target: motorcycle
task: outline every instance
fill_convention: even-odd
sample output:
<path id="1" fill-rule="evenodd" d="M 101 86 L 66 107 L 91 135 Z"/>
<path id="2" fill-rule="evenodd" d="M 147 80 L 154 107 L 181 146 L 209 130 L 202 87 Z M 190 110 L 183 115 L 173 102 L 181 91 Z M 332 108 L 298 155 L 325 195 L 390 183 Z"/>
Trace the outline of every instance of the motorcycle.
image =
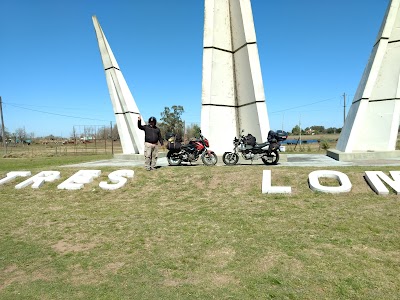
<path id="1" fill-rule="evenodd" d="M 243 135 L 238 138 L 236 136 L 233 141 L 234 147 L 233 152 L 225 152 L 222 157 L 223 161 L 226 165 L 235 165 L 239 161 L 239 152 L 243 159 L 252 161 L 261 158 L 264 164 L 269 165 L 276 165 L 279 160 L 279 149 L 281 145 L 281 141 L 285 140 L 287 138 L 277 135 L 275 132 L 271 131 L 268 134 L 267 142 L 262 143 L 258 144 L 253 136 L 250 133 L 246 136 Z"/>
<path id="2" fill-rule="evenodd" d="M 218 160 L 217 155 L 212 151 L 208 149 L 209 143 L 207 139 L 200 133 L 200 138 L 198 139 L 189 141 L 189 143 L 181 145 L 179 140 L 175 136 L 175 140 L 169 141 L 167 148 L 169 151 L 167 154 L 167 158 L 169 165 L 174 166 L 181 165 L 182 162 L 187 162 L 191 163 L 197 161 L 200 156 L 203 163 L 208 166 L 215 165 Z"/>

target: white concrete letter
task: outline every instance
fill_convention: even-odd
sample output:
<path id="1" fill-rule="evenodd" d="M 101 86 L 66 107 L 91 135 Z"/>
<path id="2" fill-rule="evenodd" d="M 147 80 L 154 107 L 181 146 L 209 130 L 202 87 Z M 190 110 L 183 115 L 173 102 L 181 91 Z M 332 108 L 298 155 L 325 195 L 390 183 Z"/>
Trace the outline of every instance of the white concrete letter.
<path id="1" fill-rule="evenodd" d="M 63 189 L 72 190 L 81 189 L 84 185 L 85 183 L 89 183 L 93 181 L 93 178 L 100 176 L 101 172 L 101 170 L 80 170 L 58 186 L 57 188 L 59 189 Z"/>
<path id="2" fill-rule="evenodd" d="M 345 193 L 351 191 L 352 185 L 347 175 L 341 172 L 328 170 L 317 170 L 319 171 L 314 171 L 309 174 L 309 183 L 311 190 L 316 191 L 327 193 Z M 340 186 L 336 187 L 328 186 L 322 186 L 319 181 L 320 177 L 333 178 L 339 181 Z"/>
<path id="3" fill-rule="evenodd" d="M 20 189 L 32 184 L 32 188 L 39 188 L 45 182 L 50 182 L 55 181 L 55 180 L 60 178 L 60 172 L 58 171 L 42 171 L 36 175 L 22 182 L 15 186 L 16 189 Z"/>
<path id="4" fill-rule="evenodd" d="M 134 174 L 134 170 L 118 170 L 109 174 L 108 177 L 112 184 L 110 184 L 105 181 L 100 182 L 99 187 L 106 190 L 115 190 L 120 188 L 126 184 L 127 180 L 128 179 L 124 177 L 133 178 Z"/>
<path id="5" fill-rule="evenodd" d="M 265 170 L 263 171 L 262 188 L 262 193 L 273 194 L 282 194 L 284 193 L 291 194 L 291 187 L 283 186 L 278 186 L 272 187 L 271 184 L 271 171 L 269 170 Z"/>
<path id="6" fill-rule="evenodd" d="M 398 194 L 400 193 L 400 171 L 391 171 L 389 172 L 392 177 L 394 180 L 391 179 L 385 174 L 381 171 L 365 171 L 365 176 L 366 180 L 373 191 L 375 192 L 379 195 L 385 195 L 389 194 L 389 191 L 383 183 L 382 180 L 385 182 Z"/>
<path id="7" fill-rule="evenodd" d="M 2 185 L 8 182 L 13 180 L 18 177 L 26 177 L 31 175 L 31 172 L 29 171 L 12 171 L 7 173 L 6 177 L 0 180 L 0 185 Z"/>

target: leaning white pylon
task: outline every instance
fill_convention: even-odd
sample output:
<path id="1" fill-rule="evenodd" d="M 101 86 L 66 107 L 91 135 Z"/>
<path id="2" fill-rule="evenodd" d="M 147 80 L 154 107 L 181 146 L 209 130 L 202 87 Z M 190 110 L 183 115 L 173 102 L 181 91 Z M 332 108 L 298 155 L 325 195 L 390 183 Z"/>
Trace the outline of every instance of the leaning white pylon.
<path id="1" fill-rule="evenodd" d="M 336 147 L 337 150 L 344 152 L 373 151 L 391 151 L 395 150 L 400 118 L 400 87 L 399 83 L 400 79 L 400 0 L 392 0 L 389 4 L 387 11 L 375 44 L 354 98 Z"/>
<path id="2" fill-rule="evenodd" d="M 114 56 L 106 38 L 95 15 L 92 18 L 104 67 L 108 87 L 114 112 L 117 126 L 122 146 L 123 154 L 144 154 L 144 132 L 137 127 L 137 118 L 140 114 L 138 108 Z"/>
<path id="3" fill-rule="evenodd" d="M 254 135 L 258 142 L 266 141 L 268 132 L 270 128 L 266 104 L 254 24 L 250 0 L 205 0 L 204 38 L 202 88 L 201 131 L 209 140 L 210 146 L 218 155 L 231 150 L 233 138 L 243 130 Z"/>

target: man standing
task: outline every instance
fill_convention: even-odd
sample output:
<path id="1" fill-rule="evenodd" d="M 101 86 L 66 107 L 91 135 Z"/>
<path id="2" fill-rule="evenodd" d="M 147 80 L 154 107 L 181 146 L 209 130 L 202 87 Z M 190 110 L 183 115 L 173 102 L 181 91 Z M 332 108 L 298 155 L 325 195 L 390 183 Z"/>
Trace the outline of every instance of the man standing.
<path id="1" fill-rule="evenodd" d="M 148 121 L 148 125 L 141 125 L 141 118 L 139 115 L 138 120 L 138 128 L 145 131 L 145 149 L 144 153 L 145 157 L 145 166 L 146 170 L 150 171 L 151 170 L 155 170 L 155 166 L 157 161 L 158 155 L 158 141 L 163 146 L 163 140 L 161 136 L 161 131 L 156 125 L 156 117 L 150 117 Z"/>

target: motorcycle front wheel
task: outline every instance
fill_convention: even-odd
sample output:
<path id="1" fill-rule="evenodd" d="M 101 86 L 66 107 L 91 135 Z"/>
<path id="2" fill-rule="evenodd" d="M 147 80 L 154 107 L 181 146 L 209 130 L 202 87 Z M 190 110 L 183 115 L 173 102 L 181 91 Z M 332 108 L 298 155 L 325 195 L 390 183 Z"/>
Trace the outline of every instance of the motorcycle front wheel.
<path id="1" fill-rule="evenodd" d="M 261 158 L 264 164 L 267 165 L 276 165 L 278 163 L 279 159 L 279 154 L 278 150 L 273 150 L 270 155 L 266 155 L 262 157 Z"/>
<path id="2" fill-rule="evenodd" d="M 174 156 L 169 156 L 171 157 L 167 157 L 167 162 L 168 160 L 169 165 L 173 166 L 177 166 L 181 164 L 182 160 L 178 157 Z"/>
<path id="3" fill-rule="evenodd" d="M 215 153 L 211 153 L 205 152 L 201 155 L 202 162 L 207 166 L 215 165 L 217 163 L 218 159 L 216 154 Z"/>
<path id="4" fill-rule="evenodd" d="M 239 158 L 238 154 L 231 152 L 225 152 L 222 157 L 223 161 L 226 165 L 236 165 L 239 159 Z"/>

